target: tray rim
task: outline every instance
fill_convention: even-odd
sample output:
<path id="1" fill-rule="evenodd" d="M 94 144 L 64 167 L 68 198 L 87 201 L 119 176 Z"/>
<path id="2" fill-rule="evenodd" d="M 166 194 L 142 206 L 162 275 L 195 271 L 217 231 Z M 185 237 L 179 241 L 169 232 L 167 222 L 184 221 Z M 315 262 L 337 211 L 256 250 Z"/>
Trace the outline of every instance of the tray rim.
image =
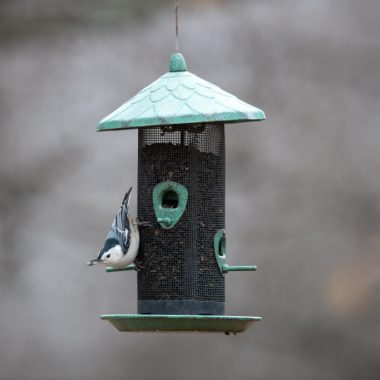
<path id="1" fill-rule="evenodd" d="M 221 332 L 227 334 L 231 333 L 234 334 L 245 332 L 254 322 L 262 321 L 262 318 L 257 316 L 242 316 L 220 315 L 181 315 L 147 314 L 104 314 L 99 317 L 109 322 L 120 331 L 125 332 L 197 332 L 201 333 L 214 332 L 214 333 Z M 128 320 L 132 323 L 128 327 Z M 175 325 L 169 325 L 172 321 Z M 217 322 L 213 326 L 212 322 Z M 147 323 L 144 327 L 144 322 Z M 136 322 L 139 324 L 137 327 Z"/>

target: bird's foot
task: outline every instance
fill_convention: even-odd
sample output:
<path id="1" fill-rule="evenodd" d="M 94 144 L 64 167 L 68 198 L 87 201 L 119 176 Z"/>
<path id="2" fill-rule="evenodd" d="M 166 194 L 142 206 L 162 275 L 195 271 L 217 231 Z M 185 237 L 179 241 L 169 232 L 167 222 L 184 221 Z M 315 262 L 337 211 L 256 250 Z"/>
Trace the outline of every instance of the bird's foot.
<path id="1" fill-rule="evenodd" d="M 135 267 L 135 269 L 138 273 L 139 272 L 143 269 L 144 269 L 144 267 L 143 263 L 135 261 L 134 263 Z"/>
<path id="2" fill-rule="evenodd" d="M 149 222 L 145 221 L 141 221 L 137 219 L 136 220 L 136 225 L 139 227 L 143 227 L 141 228 L 148 227 L 152 227 L 152 224 Z"/>

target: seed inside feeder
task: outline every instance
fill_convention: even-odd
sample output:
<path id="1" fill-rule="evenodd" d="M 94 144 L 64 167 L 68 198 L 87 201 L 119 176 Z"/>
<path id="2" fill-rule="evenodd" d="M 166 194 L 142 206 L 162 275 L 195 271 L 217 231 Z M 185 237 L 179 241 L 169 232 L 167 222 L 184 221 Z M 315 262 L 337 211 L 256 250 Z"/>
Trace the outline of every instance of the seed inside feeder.
<path id="1" fill-rule="evenodd" d="M 173 132 L 162 134 L 160 129 L 154 128 L 139 130 L 139 189 L 144 189 L 143 193 L 139 192 L 138 205 L 138 214 L 140 219 L 153 222 L 154 228 L 140 230 L 140 250 L 136 261 L 141 269 L 138 274 L 138 298 L 141 312 L 164 312 L 160 307 L 163 300 L 177 301 L 176 310 L 181 313 L 182 304 L 201 303 L 203 314 L 212 314 L 223 313 L 225 296 L 224 279 L 218 267 L 213 249 L 213 239 L 216 232 L 225 227 L 224 208 L 225 193 L 224 188 L 224 126 L 220 124 L 209 124 L 199 128 L 187 129 L 183 134 L 177 126 Z M 155 185 L 166 181 L 172 181 L 185 187 L 188 192 L 188 201 L 182 217 L 173 229 L 162 229 L 157 221 L 152 202 L 152 195 Z M 177 208 L 179 203 L 179 194 L 169 188 L 162 196 L 162 208 Z M 194 314 L 199 312 L 195 306 L 194 311 L 188 309 L 186 313 Z"/>
<path id="2" fill-rule="evenodd" d="M 163 195 L 162 206 L 165 208 L 177 208 L 178 206 L 178 195 L 176 192 L 172 191 L 168 191 Z"/>

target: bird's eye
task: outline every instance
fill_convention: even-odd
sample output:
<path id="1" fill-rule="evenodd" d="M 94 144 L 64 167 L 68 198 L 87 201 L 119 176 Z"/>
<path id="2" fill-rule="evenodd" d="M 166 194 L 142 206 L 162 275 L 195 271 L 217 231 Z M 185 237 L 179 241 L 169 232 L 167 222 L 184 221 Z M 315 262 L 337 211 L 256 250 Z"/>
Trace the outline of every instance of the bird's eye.
<path id="1" fill-rule="evenodd" d="M 106 256 L 107 258 L 111 258 L 109 257 L 112 255 L 108 254 Z"/>

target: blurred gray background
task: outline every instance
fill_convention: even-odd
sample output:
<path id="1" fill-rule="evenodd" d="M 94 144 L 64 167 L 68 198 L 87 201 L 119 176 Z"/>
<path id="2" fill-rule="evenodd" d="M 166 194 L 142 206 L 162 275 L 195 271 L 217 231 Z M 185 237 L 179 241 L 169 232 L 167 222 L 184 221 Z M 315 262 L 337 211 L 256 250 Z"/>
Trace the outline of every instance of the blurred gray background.
<path id="1" fill-rule="evenodd" d="M 167 71 L 169 55 L 174 51 L 174 0 L 0 0 L 0 379 L 270 379 L 367 380 L 380 378 L 380 128 L 380 2 L 376 0 L 227 0 L 221 1 L 182 0 L 180 15 L 180 46 L 191 71 L 266 111 L 268 121 L 227 126 L 227 219 L 229 264 L 258 264 L 258 273 L 232 273 L 227 276 L 227 313 L 231 315 L 261 315 L 264 319 L 244 334 L 236 336 L 189 334 L 122 334 L 98 317 L 103 313 L 134 313 L 136 309 L 136 274 L 130 273 L 105 274 L 103 267 L 87 268 L 84 263 L 97 254 L 123 195 L 130 185 L 136 186 L 137 154 L 137 131 L 95 134 L 96 123 L 142 88 Z"/>

